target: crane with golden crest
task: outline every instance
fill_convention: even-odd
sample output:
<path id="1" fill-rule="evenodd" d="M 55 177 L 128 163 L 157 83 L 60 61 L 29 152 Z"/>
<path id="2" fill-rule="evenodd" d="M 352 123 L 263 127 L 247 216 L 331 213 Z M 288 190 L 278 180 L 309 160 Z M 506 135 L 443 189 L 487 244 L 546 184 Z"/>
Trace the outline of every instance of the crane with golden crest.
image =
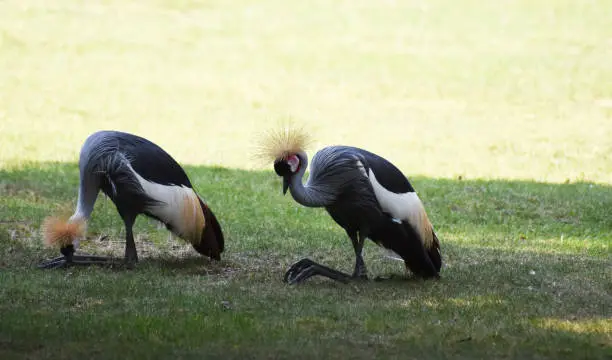
<path id="1" fill-rule="evenodd" d="M 309 278 L 318 275 L 346 283 L 354 279 L 368 279 L 367 270 L 362 254 L 366 237 L 393 253 L 395 258 L 403 260 L 407 269 L 420 278 L 438 278 L 442 264 L 439 241 L 422 203 L 410 182 L 397 167 L 381 156 L 357 147 L 337 145 L 324 147 L 313 156 L 307 181 L 303 183 L 303 178 L 309 164 L 305 148 L 309 139 L 305 132 L 295 127 L 284 127 L 280 130 L 269 132 L 262 141 L 260 155 L 273 162 L 275 173 L 283 179 L 282 191 L 284 195 L 289 190 L 294 200 L 305 207 L 323 207 L 337 224 L 345 230 L 352 243 L 356 259 L 352 275 L 319 264 L 307 258 L 300 260 L 289 268 L 284 277 L 285 282 L 292 284 L 302 282 Z"/>
<path id="2" fill-rule="evenodd" d="M 138 215 L 142 214 L 163 223 L 169 231 L 191 244 L 198 253 L 219 261 L 224 248 L 224 235 L 218 220 L 206 201 L 198 194 L 183 168 L 163 149 L 149 140 L 134 134 L 117 131 L 99 131 L 90 135 L 85 141 L 81 149 L 79 159 L 80 180 L 77 203 L 74 214 L 68 219 L 62 219 L 54 216 L 46 217 L 42 227 L 44 240 L 47 246 L 57 246 L 63 256 L 42 262 L 39 268 L 54 268 L 75 265 L 107 264 L 113 262 L 109 257 L 75 254 L 79 241 L 83 239 L 87 225 L 100 190 L 111 199 L 124 223 L 125 231 L 125 263 L 132 268 L 138 260 L 138 256 L 133 235 L 133 226 Z"/>

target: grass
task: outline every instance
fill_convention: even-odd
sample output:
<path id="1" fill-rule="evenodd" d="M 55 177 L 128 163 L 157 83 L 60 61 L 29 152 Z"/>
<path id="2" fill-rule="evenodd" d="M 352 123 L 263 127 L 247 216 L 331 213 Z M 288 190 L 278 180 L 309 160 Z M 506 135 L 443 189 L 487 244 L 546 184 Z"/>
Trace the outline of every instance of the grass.
<path id="1" fill-rule="evenodd" d="M 437 1 L 375 2 L 189 1 L 141 0 L 88 3 L 64 0 L 51 2 L 7 0 L 0 5 L 0 359 L 51 358 L 355 358 L 414 358 L 609 359 L 612 355 L 612 232 L 612 157 L 612 69 L 608 64 L 612 53 L 607 1 L 506 1 L 493 3 Z M 280 183 L 269 167 L 251 159 L 256 134 L 285 117 L 293 117 L 311 129 L 316 141 L 311 151 L 325 144 L 342 143 L 367 147 L 393 160 L 412 179 L 441 238 L 445 265 L 440 282 L 423 282 L 407 279 L 344 285 L 316 278 L 300 286 L 287 286 L 280 281 L 289 264 L 305 256 L 349 272 L 353 264 L 351 243 L 322 209 L 305 209 L 281 194 Z M 45 216 L 74 209 L 78 180 L 77 155 L 84 137 L 101 127 L 132 131 L 154 140 L 180 161 L 222 222 L 228 241 L 222 262 L 208 261 L 143 217 L 137 221 L 137 245 L 141 261 L 136 270 L 94 268 L 42 272 L 33 265 L 56 253 L 42 246 L 38 227 Z M 99 197 L 83 250 L 123 256 L 123 228 L 111 202 Z M 385 259 L 379 249 L 369 243 L 364 252 L 371 275 L 403 274 L 402 264 Z"/>
<path id="2" fill-rule="evenodd" d="M 222 263 L 207 262 L 176 240 L 166 241 L 166 233 L 141 217 L 138 223 L 138 248 L 143 259 L 136 271 L 92 269 L 63 271 L 42 271 L 32 267 L 38 260 L 55 255 L 40 245 L 35 225 L 58 205 L 72 205 L 78 175 L 76 165 L 51 163 L 2 172 L 6 191 L 14 195 L 2 212 L 3 223 L 3 282 L 2 301 L 0 333 L 10 356 L 53 357 L 113 357 L 120 353 L 140 358 L 202 357 L 327 358 L 366 357 L 491 358 L 603 358 L 610 349 L 610 297 L 612 278 L 610 270 L 609 217 L 598 209 L 612 205 L 612 193 L 607 186 L 584 184 L 541 184 L 530 182 L 461 181 L 416 177 L 414 182 L 420 189 L 442 236 L 446 265 L 440 282 L 392 281 L 344 286 L 318 278 L 298 287 L 284 286 L 279 279 L 290 264 L 305 255 L 350 272 L 353 260 L 349 242 L 323 211 L 301 208 L 279 194 L 279 185 L 272 173 L 200 167 L 187 168 L 222 220 L 228 237 L 228 247 Z M 85 250 L 121 256 L 123 250 L 121 222 L 109 200 L 97 203 Z M 366 245 L 366 258 L 372 275 L 402 274 L 400 263 L 387 261 L 375 245 Z M 486 195 L 487 200 L 473 200 Z"/>

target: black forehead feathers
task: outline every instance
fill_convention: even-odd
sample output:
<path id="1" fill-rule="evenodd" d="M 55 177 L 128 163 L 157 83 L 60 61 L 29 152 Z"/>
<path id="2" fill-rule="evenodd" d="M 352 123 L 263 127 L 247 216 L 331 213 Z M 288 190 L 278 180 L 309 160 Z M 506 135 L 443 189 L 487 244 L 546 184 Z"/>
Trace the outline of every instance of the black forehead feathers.
<path id="1" fill-rule="evenodd" d="M 274 162 L 274 169 L 278 176 L 284 176 L 288 174 L 290 174 L 290 167 L 286 160 L 287 159 L 279 159 Z"/>

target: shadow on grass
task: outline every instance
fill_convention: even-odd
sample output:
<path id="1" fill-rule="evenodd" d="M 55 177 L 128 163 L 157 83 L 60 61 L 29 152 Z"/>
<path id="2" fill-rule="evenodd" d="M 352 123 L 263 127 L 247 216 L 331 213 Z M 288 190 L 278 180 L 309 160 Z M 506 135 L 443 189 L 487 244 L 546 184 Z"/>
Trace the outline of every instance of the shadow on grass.
<path id="1" fill-rule="evenodd" d="M 117 354 L 138 358 L 236 358 L 504 358 L 605 359 L 610 352 L 609 322 L 612 287 L 609 246 L 612 220 L 604 209 L 612 208 L 612 188 L 593 184 L 546 184 L 522 181 L 494 181 L 411 178 L 439 232 L 445 264 L 440 281 L 423 281 L 405 278 L 345 285 L 316 277 L 299 286 L 288 286 L 280 280 L 290 264 L 304 256 L 344 271 L 351 271 L 354 259 L 349 240 L 322 209 L 305 209 L 280 193 L 280 181 L 273 173 L 189 166 L 186 170 L 221 221 L 227 240 L 221 263 L 200 256 L 187 245 L 168 241 L 167 233 L 144 221 L 137 222 L 138 248 L 151 247 L 134 271 L 87 270 L 54 272 L 24 266 L 56 254 L 42 248 L 37 228 L 44 217 L 61 207 L 73 209 L 78 185 L 77 165 L 44 163 L 0 170 L 0 264 L 3 274 L 0 308 L 0 357 L 75 358 L 116 358 Z M 108 251 L 121 260 L 124 248 L 122 225 L 111 203 L 99 200 L 89 226 L 91 240 L 84 252 Z M 403 275 L 403 264 L 387 260 L 368 242 L 365 258 L 372 275 Z M 104 235 L 113 240 L 104 245 L 94 240 Z"/>
<path id="2" fill-rule="evenodd" d="M 224 272 L 227 264 L 217 267 L 196 257 L 177 259 L 153 257 L 142 260 L 143 270 L 109 277 L 105 271 L 72 272 L 68 288 L 61 277 L 54 286 L 62 291 L 46 293 L 44 301 L 37 291 L 50 285 L 38 275 L 9 273 L 4 291 L 12 292 L 14 299 L 25 299 L 13 316 L 7 312 L 8 304 L 0 305 L 3 322 L 0 326 L 0 342 L 5 350 L 24 355 L 36 348 L 49 355 L 63 353 L 65 358 L 81 358 L 94 348 L 93 358 L 114 358 L 119 352 L 129 357 L 166 358 L 171 354 L 186 358 L 236 359 L 241 358 L 310 358 L 429 358 L 433 359 L 498 358 L 523 359 L 607 359 L 612 349 L 612 341 L 607 331 L 612 313 L 608 305 L 612 302 L 608 259 L 552 254 L 533 250 L 475 249 L 461 245 L 448 245 L 450 253 L 467 254 L 465 263 L 451 263 L 440 281 L 394 280 L 344 285 L 320 278 L 297 286 L 282 284 L 278 269 L 256 268 L 255 279 L 241 265 L 232 273 Z M 54 309 L 67 300 L 80 303 L 86 299 L 104 299 L 104 303 L 57 314 Z M 225 278 L 226 287 L 213 287 L 206 285 Z M 28 279 L 31 283 L 26 288 L 15 280 Z M 193 272 L 202 267 L 208 268 L 209 274 Z M 56 324 L 52 330 L 42 324 Z M 62 352 L 67 348 L 72 349 L 69 355 Z M 61 308 L 75 308 L 72 303 Z M 120 327 L 121 333 L 109 331 Z"/>

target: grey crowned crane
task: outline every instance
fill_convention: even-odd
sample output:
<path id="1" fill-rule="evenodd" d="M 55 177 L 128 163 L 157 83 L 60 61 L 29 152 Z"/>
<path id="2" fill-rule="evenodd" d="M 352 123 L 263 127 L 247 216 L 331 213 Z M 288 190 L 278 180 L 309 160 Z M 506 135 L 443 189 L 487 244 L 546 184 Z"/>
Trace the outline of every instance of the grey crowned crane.
<path id="1" fill-rule="evenodd" d="M 73 215 L 67 220 L 54 217 L 47 217 L 42 226 L 44 240 L 47 245 L 59 247 L 63 256 L 40 263 L 39 268 L 53 268 L 74 265 L 105 264 L 111 261 L 106 257 L 74 254 L 79 241 L 83 236 L 100 190 L 111 199 L 124 223 L 126 235 L 125 261 L 130 268 L 138 261 L 133 232 L 133 225 L 139 213 L 159 221 L 165 225 L 167 229 L 180 238 L 189 242 L 196 251 L 218 261 L 224 249 L 224 237 L 221 227 L 214 214 L 205 201 L 197 194 L 184 170 L 167 152 L 147 139 L 128 133 L 116 131 L 98 131 L 88 137 L 81 148 L 79 160 L 80 179 L 77 206 Z"/>
<path id="2" fill-rule="evenodd" d="M 345 283 L 353 279 L 367 279 L 367 270 L 362 255 L 364 240 L 368 238 L 400 257 L 409 271 L 421 278 L 438 278 L 442 263 L 439 241 L 422 203 L 408 180 L 397 167 L 385 159 L 371 152 L 351 146 L 327 146 L 315 154 L 310 165 L 310 174 L 305 184 L 301 182 L 308 165 L 308 158 L 304 150 L 307 140 L 306 134 L 294 128 L 286 128 L 282 131 L 269 133 L 262 146 L 263 155 L 273 160 L 276 174 L 283 178 L 283 195 L 289 190 L 295 201 L 306 207 L 324 207 L 334 221 L 344 229 L 352 242 L 356 258 L 355 267 L 352 276 L 316 263 L 308 258 L 297 261 L 285 274 L 284 281 L 291 284 L 301 282 L 317 274 Z"/>

